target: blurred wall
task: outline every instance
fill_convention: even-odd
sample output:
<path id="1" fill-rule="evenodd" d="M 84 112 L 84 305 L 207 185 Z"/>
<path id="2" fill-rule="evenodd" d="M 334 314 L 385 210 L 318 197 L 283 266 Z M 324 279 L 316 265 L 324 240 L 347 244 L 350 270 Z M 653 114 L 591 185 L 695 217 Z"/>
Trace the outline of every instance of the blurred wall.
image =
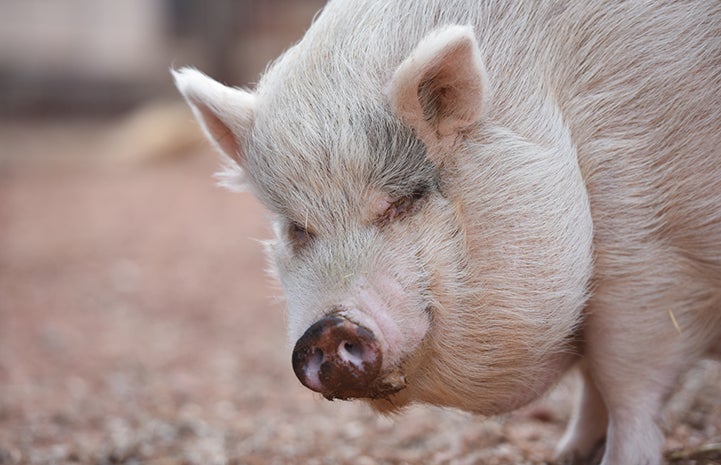
<path id="1" fill-rule="evenodd" d="M 255 81 L 267 62 L 301 37 L 316 12 L 324 2 L 318 0 L 0 0 L 0 113 L 6 115 L 112 111 L 127 108 L 147 99 L 175 92 L 170 85 L 168 67 L 191 64 L 230 84 L 245 85 Z"/>
<path id="2" fill-rule="evenodd" d="M 50 73 L 90 75 L 100 78 L 150 78 L 154 62 L 162 55 L 164 42 L 163 17 L 165 13 L 162 2 L 142 0 L 1 0 L 0 6 L 0 62 L 4 72 L 15 72 L 29 75 Z"/>

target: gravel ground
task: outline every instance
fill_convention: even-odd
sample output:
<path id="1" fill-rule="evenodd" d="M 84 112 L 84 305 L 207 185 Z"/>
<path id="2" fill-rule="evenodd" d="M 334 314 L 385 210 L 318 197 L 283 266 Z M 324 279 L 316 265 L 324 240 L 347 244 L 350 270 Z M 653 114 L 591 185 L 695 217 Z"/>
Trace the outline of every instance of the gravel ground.
<path id="1" fill-rule="evenodd" d="M 119 141 L 114 123 L 0 124 L 0 368 L 0 465 L 17 464 L 310 464 L 539 464 L 551 462 L 553 446 L 562 433 L 575 383 L 571 376 L 539 402 L 502 418 L 485 418 L 429 407 L 413 407 L 391 418 L 374 415 L 361 403 L 327 402 L 304 388 L 293 378 L 279 290 L 265 275 L 260 239 L 270 236 L 262 208 L 247 194 L 231 194 L 215 187 L 211 177 L 216 164 L 207 147 L 152 149 L 171 156 L 139 156 L 143 143 L 126 130 Z M 672 464 L 721 464 L 721 364 L 706 361 L 693 369 L 665 411 L 666 458 Z"/>

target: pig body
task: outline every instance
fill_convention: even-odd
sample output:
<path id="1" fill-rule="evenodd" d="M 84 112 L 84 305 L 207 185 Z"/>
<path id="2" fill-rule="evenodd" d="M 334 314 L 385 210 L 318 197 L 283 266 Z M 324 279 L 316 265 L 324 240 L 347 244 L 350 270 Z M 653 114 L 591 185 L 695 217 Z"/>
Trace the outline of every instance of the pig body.
<path id="1" fill-rule="evenodd" d="M 189 68 L 175 73 L 176 81 L 211 140 L 229 161 L 224 183 L 251 190 L 274 214 L 275 240 L 269 244 L 270 260 L 288 299 L 288 332 L 296 346 L 293 363 L 301 382 L 331 398 L 365 397 L 376 410 L 389 411 L 417 401 L 491 414 L 512 410 L 538 397 L 576 363 L 586 380 L 575 412 L 557 451 L 562 460 L 583 462 L 605 440 L 604 465 L 662 464 L 663 437 L 656 418 L 667 395 L 691 361 L 721 349 L 721 6 L 715 2 L 527 2 L 335 0 L 328 5 L 304 37 L 269 68 L 253 92 L 226 87 Z"/>

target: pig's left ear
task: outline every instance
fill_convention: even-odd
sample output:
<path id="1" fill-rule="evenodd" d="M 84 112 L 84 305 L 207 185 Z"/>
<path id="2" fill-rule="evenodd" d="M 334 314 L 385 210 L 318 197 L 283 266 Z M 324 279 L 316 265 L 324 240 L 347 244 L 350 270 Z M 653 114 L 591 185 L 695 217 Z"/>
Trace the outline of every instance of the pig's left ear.
<path id="1" fill-rule="evenodd" d="M 171 70 L 177 88 L 185 98 L 208 138 L 219 151 L 231 159 L 241 168 L 245 163 L 243 149 L 244 143 L 250 132 L 253 120 L 255 104 L 255 96 L 243 90 L 226 86 L 214 80 L 202 73 L 192 68 L 183 68 L 179 70 Z M 235 177 L 238 182 L 242 184 L 244 180 L 236 175 L 242 172 L 238 170 Z"/>
<path id="2" fill-rule="evenodd" d="M 482 114 L 484 93 L 487 89 L 486 74 L 472 26 L 445 26 L 429 34 L 418 44 L 410 56 L 403 61 L 394 73 L 387 91 L 393 111 L 407 124 L 413 128 L 419 138 L 431 148 L 454 143 L 462 131 L 477 121 Z"/>

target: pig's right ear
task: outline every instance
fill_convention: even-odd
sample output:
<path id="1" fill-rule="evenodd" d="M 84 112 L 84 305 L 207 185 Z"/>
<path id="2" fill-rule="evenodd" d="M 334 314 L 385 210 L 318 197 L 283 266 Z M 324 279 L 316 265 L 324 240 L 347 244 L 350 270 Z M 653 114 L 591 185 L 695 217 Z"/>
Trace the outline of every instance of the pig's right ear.
<path id="1" fill-rule="evenodd" d="M 477 121 L 481 116 L 484 105 L 484 94 L 488 87 L 486 73 L 472 27 L 455 25 L 444 27 L 427 35 L 397 68 L 387 89 L 387 93 L 393 111 L 407 124 L 413 128 L 417 136 L 428 146 L 436 147 L 454 143 L 462 131 Z"/>
<path id="2" fill-rule="evenodd" d="M 241 89 L 228 87 L 214 80 L 202 73 L 192 68 L 183 68 L 177 71 L 171 70 L 177 87 L 188 103 L 208 138 L 219 151 L 227 156 L 242 167 L 244 163 L 244 156 L 242 152 L 243 143 L 249 133 L 253 120 L 255 101 L 254 95 Z"/>

